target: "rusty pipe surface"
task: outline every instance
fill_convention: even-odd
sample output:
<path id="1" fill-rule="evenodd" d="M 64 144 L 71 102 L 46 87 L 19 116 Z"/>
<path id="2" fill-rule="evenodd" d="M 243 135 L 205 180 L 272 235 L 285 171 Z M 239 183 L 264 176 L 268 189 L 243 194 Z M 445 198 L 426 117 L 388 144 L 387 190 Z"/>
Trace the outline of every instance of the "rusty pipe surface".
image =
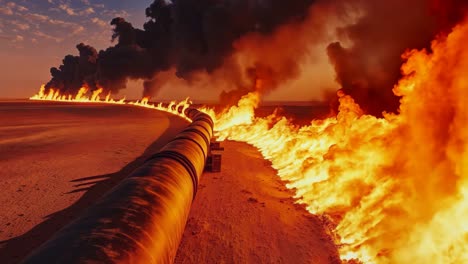
<path id="1" fill-rule="evenodd" d="M 173 263 L 186 224 L 192 201 L 197 190 L 199 180 L 204 168 L 211 138 L 213 134 L 213 122 L 209 116 L 195 109 L 188 108 L 185 113 L 192 120 L 191 124 L 158 152 L 149 158 L 146 162 L 110 191 L 76 220 L 57 232 L 54 236 L 37 249 L 22 262 L 28 264 L 47 263 Z"/>

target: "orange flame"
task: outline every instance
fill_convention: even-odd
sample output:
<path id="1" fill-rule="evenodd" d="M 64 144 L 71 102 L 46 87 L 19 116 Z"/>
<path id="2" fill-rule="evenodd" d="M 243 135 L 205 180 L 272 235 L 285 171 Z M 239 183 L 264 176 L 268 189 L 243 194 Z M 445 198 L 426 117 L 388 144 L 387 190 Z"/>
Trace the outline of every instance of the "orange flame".
<path id="1" fill-rule="evenodd" d="M 88 102 L 103 103 L 124 104 L 122 100 L 116 101 L 110 98 L 110 92 L 105 99 L 106 100 L 101 100 L 99 95 L 103 92 L 103 89 L 101 88 L 92 92 L 91 97 L 87 96 L 88 89 L 84 87 L 80 88 L 76 95 L 70 95 L 72 94 L 64 95 L 66 94 L 61 94 L 59 90 L 54 90 L 56 89 L 51 88 L 47 94 L 45 94 L 45 85 L 42 85 L 38 93 L 29 98 L 31 100 L 53 101 L 68 102 L 82 102 L 80 103 Z"/>
<path id="2" fill-rule="evenodd" d="M 270 160 L 280 177 L 288 182 L 287 187 L 295 190 L 297 201 L 306 205 L 309 213 L 326 215 L 336 224 L 335 237 L 343 260 L 357 260 L 368 263 L 468 263 L 468 74 L 468 50 L 465 45 L 468 41 L 468 22 L 459 26 L 446 38 L 440 38 L 433 42 L 431 54 L 426 51 L 411 51 L 404 55 L 407 61 L 401 70 L 405 76 L 394 89 L 394 93 L 402 97 L 399 115 L 387 114 L 382 118 L 365 115 L 352 98 L 339 92 L 339 114 L 333 118 L 312 121 L 309 126 L 297 127 L 287 120 L 273 115 L 266 118 L 255 117 L 254 110 L 259 104 L 259 93 L 251 93 L 243 97 L 237 105 L 219 114 L 208 108 L 202 109 L 215 120 L 217 137 L 221 140 L 227 139 L 246 142 L 258 148 L 266 159 Z"/>
<path id="3" fill-rule="evenodd" d="M 157 105 L 149 103 L 149 99 L 148 97 L 144 97 L 141 101 L 131 102 L 128 103 L 128 104 L 146 108 L 155 109 L 161 111 L 163 111 L 177 115 L 189 121 L 191 121 L 185 114 L 185 110 L 190 106 L 192 102 L 187 98 L 183 101 L 177 103 L 174 101 L 170 102 L 168 106 L 163 106 L 162 102 L 158 104 Z"/>
<path id="4" fill-rule="evenodd" d="M 183 101 L 177 103 L 172 101 L 168 106 L 165 106 L 161 103 L 154 105 L 149 103 L 149 98 L 145 97 L 141 101 L 131 102 L 127 102 L 125 97 L 119 100 L 115 100 L 111 98 L 110 91 L 102 101 L 100 96 L 103 92 L 103 88 L 100 88 L 92 92 L 90 97 L 87 95 L 89 90 L 85 87 L 80 88 L 76 95 L 62 95 L 59 90 L 49 89 L 49 91 L 46 95 L 45 90 L 45 85 L 41 85 L 39 92 L 35 95 L 29 98 L 30 100 L 51 101 L 67 102 L 86 103 L 103 103 L 108 104 L 131 105 L 164 111 L 172 114 L 177 115 L 191 122 L 191 121 L 185 114 L 185 110 L 190 106 L 192 102 L 188 98 Z"/>

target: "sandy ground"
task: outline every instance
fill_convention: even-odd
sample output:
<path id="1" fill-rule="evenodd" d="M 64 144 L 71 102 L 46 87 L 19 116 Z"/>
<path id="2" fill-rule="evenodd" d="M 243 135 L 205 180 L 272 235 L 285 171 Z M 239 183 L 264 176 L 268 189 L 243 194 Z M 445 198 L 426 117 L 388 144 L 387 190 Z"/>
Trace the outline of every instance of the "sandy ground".
<path id="1" fill-rule="evenodd" d="M 49 238 L 55 232 L 69 222 L 143 162 L 145 158 L 155 152 L 177 133 L 187 125 L 186 121 L 168 114 L 152 110 L 135 108 L 130 106 L 82 105 L 58 103 L 54 104 L 14 102 L 0 102 L 0 263 L 16 263 L 33 249 Z"/>
<path id="2" fill-rule="evenodd" d="M 234 142 L 225 142 L 221 173 L 204 173 L 200 183 L 200 187 L 194 202 L 186 229 L 175 261 L 177 264 L 188 263 L 314 263 L 339 263 L 337 251 L 325 228 L 327 225 L 324 219 L 311 215 L 301 206 L 294 204 L 291 191 L 287 190 L 268 162 L 264 160 L 259 152 L 246 144 Z"/>

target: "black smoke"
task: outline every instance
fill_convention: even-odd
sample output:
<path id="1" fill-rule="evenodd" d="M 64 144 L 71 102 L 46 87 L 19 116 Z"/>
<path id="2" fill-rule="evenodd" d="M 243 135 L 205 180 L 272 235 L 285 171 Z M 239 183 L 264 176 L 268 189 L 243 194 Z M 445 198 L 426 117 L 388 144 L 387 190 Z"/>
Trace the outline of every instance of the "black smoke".
<path id="1" fill-rule="evenodd" d="M 379 116 L 384 111 L 396 112 L 399 105 L 399 99 L 391 90 L 401 77 L 400 67 L 403 62 L 400 55 L 408 49 L 430 48 L 430 42 L 437 35 L 448 31 L 465 16 L 468 5 L 467 0 L 398 0 L 386 1 L 364 0 L 297 0 L 291 1 L 269 0 L 172 0 L 155 0 L 146 10 L 147 21 L 141 29 L 134 28 L 131 23 L 122 18 L 114 18 L 110 23 L 113 27 L 112 40 L 117 44 L 98 52 L 92 47 L 82 44 L 78 44 L 79 56 L 66 55 L 60 67 L 51 69 L 52 78 L 46 87 L 59 89 L 66 93 L 75 93 L 83 85 L 93 90 L 101 88 L 115 93 L 124 88 L 129 79 L 143 79 L 143 96 L 154 96 L 158 91 L 163 78 L 157 74 L 174 69 L 177 77 L 190 81 L 200 72 L 216 75 L 222 73 L 239 89 L 221 93 L 220 99 L 224 102 L 233 103 L 245 93 L 259 89 L 273 89 L 283 82 L 297 75 L 300 60 L 305 54 L 310 41 L 320 38 L 321 30 L 329 22 L 322 17 L 349 17 L 355 8 L 347 8 L 354 5 L 362 12 L 362 16 L 353 23 L 338 29 L 338 34 L 353 43 L 349 47 L 339 42 L 331 43 L 326 51 L 335 69 L 337 79 L 345 93 L 351 95 L 367 113 Z M 240 43 L 254 61 L 254 65 L 239 67 L 228 60 L 235 51 L 235 45 Z M 272 38 L 280 27 L 295 28 L 296 35 L 287 35 L 280 43 Z M 249 79 L 250 83 L 246 84 L 239 80 L 241 75 Z"/>
<path id="2" fill-rule="evenodd" d="M 278 0 L 172 0 L 155 0 L 146 10 L 147 21 L 142 29 L 135 28 L 123 18 L 114 18 L 110 23 L 113 27 L 112 40 L 118 42 L 113 46 L 98 52 L 92 47 L 82 44 L 78 44 L 79 56 L 66 55 L 60 67 L 51 69 L 52 79 L 47 83 L 46 88 L 55 88 L 67 93 L 75 93 L 81 86 L 86 86 L 93 90 L 100 88 L 113 92 L 117 92 L 125 87 L 128 79 L 144 79 L 144 96 L 154 95 L 158 90 L 157 73 L 175 68 L 178 78 L 190 79 L 193 73 L 200 71 L 210 73 L 222 66 L 225 59 L 234 51 L 232 43 L 248 33 L 255 32 L 262 34 L 270 34 L 279 26 L 292 21 L 302 21 L 307 15 L 308 7 L 312 5 L 315 0 L 297 0 L 286 3 Z"/>
<path id="3" fill-rule="evenodd" d="M 65 93 L 75 94 L 85 82 L 91 87 L 95 87 L 95 80 L 94 76 L 97 70 L 97 63 L 98 55 L 96 49 L 90 46 L 81 43 L 76 46 L 79 52 L 79 56 L 67 55 L 63 60 L 62 65 L 58 68 L 54 67 L 50 70 L 52 78 L 47 85 L 47 87 L 52 87 L 60 90 Z"/>

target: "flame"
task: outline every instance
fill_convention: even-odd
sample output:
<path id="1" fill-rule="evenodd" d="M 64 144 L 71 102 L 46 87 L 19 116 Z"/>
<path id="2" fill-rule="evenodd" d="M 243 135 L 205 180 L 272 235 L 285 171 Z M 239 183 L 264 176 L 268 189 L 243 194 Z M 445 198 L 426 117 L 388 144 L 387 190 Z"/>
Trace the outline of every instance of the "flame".
<path id="1" fill-rule="evenodd" d="M 401 67 L 405 77 L 394 87 L 394 94 L 402 96 L 399 114 L 386 114 L 381 118 L 365 115 L 352 98 L 342 92 L 338 93 L 340 105 L 338 115 L 332 118 L 311 121 L 309 126 L 297 127 L 285 118 L 272 115 L 266 118 L 255 117 L 254 111 L 260 100 L 260 94 L 255 92 L 246 94 L 237 105 L 218 114 L 210 108 L 202 109 L 215 120 L 217 137 L 221 140 L 225 139 L 246 142 L 256 147 L 278 172 L 279 177 L 288 182 L 287 187 L 295 190 L 297 201 L 305 205 L 309 213 L 326 215 L 335 225 L 334 234 L 342 260 L 359 262 L 368 263 L 468 263 L 468 74 L 468 50 L 465 45 L 468 41 L 468 22 L 457 27 L 447 37 L 434 40 L 431 53 L 425 50 L 407 52 L 404 56 L 406 63 Z"/>
<path id="2" fill-rule="evenodd" d="M 59 90 L 51 88 L 47 94 L 45 92 L 45 85 L 42 85 L 38 93 L 29 98 L 31 100 L 53 101 L 68 102 L 88 102 L 103 103 L 124 104 L 123 100 L 116 101 L 110 98 L 110 92 L 103 101 L 99 96 L 103 91 L 102 87 L 92 92 L 91 96 L 87 96 L 88 88 L 84 87 L 80 88 L 78 92 L 74 95 L 68 94 L 69 95 L 61 94 Z"/>
<path id="3" fill-rule="evenodd" d="M 84 103 L 100 103 L 109 104 L 130 105 L 159 110 L 180 116 L 190 122 L 192 121 L 185 115 L 185 110 L 190 107 L 192 102 L 187 98 L 180 102 L 173 101 L 167 107 L 161 103 L 155 105 L 149 103 L 149 97 L 144 97 L 141 101 L 131 102 L 127 102 L 125 97 L 119 100 L 115 100 L 111 98 L 111 94 L 110 91 L 102 101 L 100 95 L 103 93 L 104 89 L 102 88 L 92 91 L 90 96 L 88 95 L 89 89 L 85 87 L 80 88 L 76 95 L 67 94 L 69 95 L 60 94 L 60 91 L 52 88 L 46 93 L 45 85 L 42 85 L 37 94 L 29 98 L 30 100 L 49 101 Z"/>
<path id="4" fill-rule="evenodd" d="M 170 102 L 167 107 L 162 104 L 163 103 L 153 104 L 149 103 L 149 99 L 148 97 L 144 97 L 141 101 L 131 102 L 128 103 L 128 104 L 146 108 L 154 109 L 171 113 L 179 116 L 186 119 L 186 120 L 191 121 L 185 114 L 185 110 L 193 103 L 188 98 L 178 103 L 174 101 Z"/>

